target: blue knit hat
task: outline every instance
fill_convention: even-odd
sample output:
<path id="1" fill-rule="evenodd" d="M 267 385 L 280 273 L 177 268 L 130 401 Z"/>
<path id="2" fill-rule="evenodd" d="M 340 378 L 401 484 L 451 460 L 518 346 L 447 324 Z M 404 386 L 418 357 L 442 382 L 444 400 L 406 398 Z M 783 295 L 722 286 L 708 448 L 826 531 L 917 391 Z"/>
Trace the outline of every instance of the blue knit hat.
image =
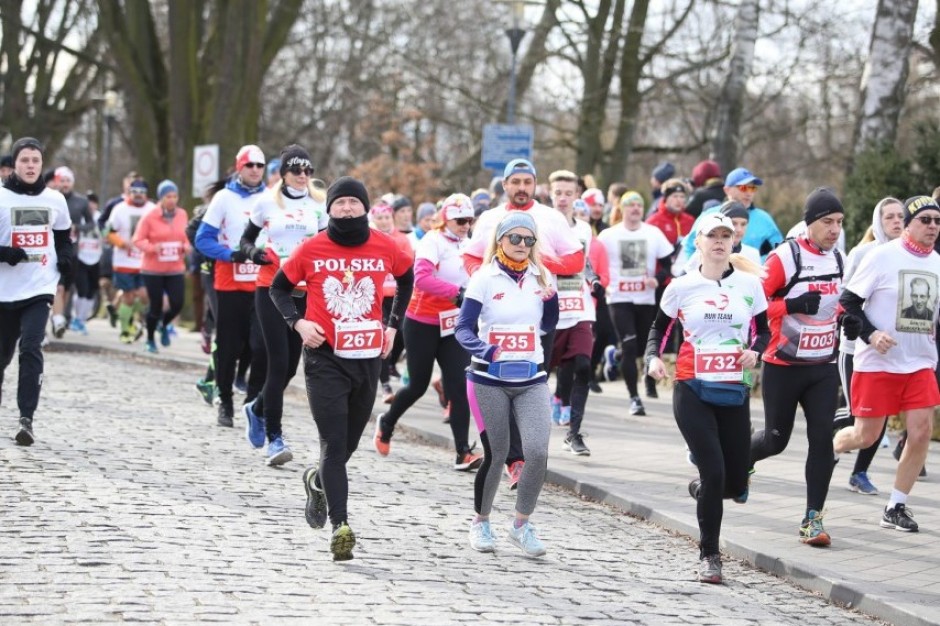
<path id="1" fill-rule="evenodd" d="M 514 210 L 507 213 L 507 214 L 498 225 L 496 231 L 496 241 L 500 240 L 505 234 L 515 228 L 520 227 L 527 229 L 534 235 L 537 235 L 537 228 L 535 220 L 525 211 Z"/>
<path id="2" fill-rule="evenodd" d="M 160 200 L 169 193 L 173 192 L 179 194 L 179 190 L 176 184 L 172 181 L 168 179 L 165 179 L 158 184 L 157 189 L 157 199 Z"/>

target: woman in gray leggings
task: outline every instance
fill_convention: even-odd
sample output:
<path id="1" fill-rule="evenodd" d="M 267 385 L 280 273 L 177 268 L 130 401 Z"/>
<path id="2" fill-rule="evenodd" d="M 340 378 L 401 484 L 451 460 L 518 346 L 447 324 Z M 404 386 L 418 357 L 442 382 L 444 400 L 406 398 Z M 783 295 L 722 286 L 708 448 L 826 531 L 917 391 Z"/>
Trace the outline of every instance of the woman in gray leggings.
<path id="1" fill-rule="evenodd" d="M 521 437 L 526 462 L 518 484 L 515 518 L 509 529 L 508 539 L 529 557 L 543 556 L 546 551 L 529 519 L 534 509 L 544 481 L 551 425 L 549 395 L 539 335 L 554 330 L 558 317 L 558 300 L 548 273 L 539 261 L 536 221 L 523 210 L 509 212 L 494 231 L 481 267 L 471 278 L 466 290 L 455 332 L 458 341 L 473 356 L 467 374 L 467 395 L 485 452 L 485 458 L 475 479 L 475 516 L 470 529 L 470 547 L 482 552 L 495 551 L 495 537 L 490 526 L 489 517 L 510 444 L 509 421 L 514 414 Z"/>

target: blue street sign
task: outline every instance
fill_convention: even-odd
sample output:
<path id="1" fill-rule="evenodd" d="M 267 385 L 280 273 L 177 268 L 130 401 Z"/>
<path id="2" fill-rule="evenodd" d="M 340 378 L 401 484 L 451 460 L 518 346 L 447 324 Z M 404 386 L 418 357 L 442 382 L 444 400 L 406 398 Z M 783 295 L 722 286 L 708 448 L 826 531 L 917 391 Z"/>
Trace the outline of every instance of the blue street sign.
<path id="1" fill-rule="evenodd" d="M 534 131 L 532 125 L 520 124 L 515 125 L 501 124 L 486 124 L 483 130 L 483 144 L 481 154 L 481 164 L 484 169 L 489 169 L 501 173 L 507 163 L 516 158 L 532 159 Z"/>

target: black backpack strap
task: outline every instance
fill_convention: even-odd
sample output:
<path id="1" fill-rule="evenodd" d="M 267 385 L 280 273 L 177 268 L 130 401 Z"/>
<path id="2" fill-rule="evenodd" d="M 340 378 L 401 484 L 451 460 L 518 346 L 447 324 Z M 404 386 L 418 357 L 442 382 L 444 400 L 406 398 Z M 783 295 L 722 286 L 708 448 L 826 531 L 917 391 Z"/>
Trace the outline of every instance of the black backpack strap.
<path id="1" fill-rule="evenodd" d="M 772 294 L 772 298 L 783 298 L 789 291 L 800 279 L 801 263 L 801 256 L 800 247 L 795 239 L 791 238 L 785 241 L 789 246 L 795 267 L 794 273 L 785 285 Z"/>

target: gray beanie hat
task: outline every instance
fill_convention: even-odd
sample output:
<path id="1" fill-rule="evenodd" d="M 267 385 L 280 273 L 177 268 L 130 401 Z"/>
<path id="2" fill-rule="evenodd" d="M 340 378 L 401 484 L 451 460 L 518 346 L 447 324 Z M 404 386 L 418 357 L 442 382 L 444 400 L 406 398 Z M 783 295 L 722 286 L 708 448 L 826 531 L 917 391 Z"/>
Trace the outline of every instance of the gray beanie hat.
<path id="1" fill-rule="evenodd" d="M 506 233 L 515 228 L 520 227 L 527 229 L 532 232 L 533 235 L 537 235 L 537 228 L 535 220 L 529 215 L 527 211 L 514 210 L 507 213 L 507 214 L 498 225 L 496 229 L 496 241 L 500 240 Z"/>

